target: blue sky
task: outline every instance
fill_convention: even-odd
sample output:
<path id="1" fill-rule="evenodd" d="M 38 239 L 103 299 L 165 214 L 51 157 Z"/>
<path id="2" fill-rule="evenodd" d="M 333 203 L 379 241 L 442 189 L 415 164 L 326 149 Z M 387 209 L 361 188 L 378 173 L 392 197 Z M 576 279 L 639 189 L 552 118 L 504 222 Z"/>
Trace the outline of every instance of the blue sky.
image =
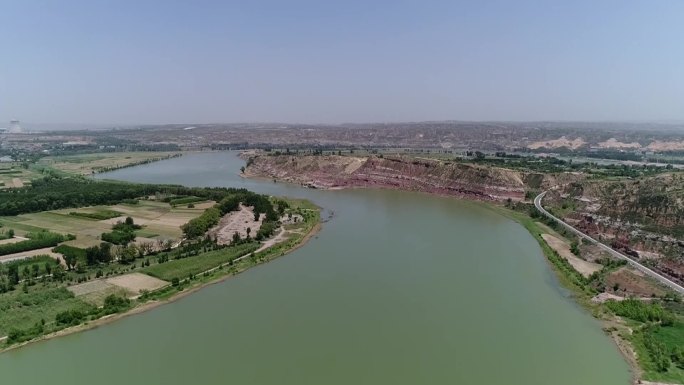
<path id="1" fill-rule="evenodd" d="M 0 123 L 15 117 L 28 122 L 125 124 L 187 122 L 338 122 L 461 120 L 684 120 L 684 1 L 385 1 L 53 1 L 0 1 Z"/>

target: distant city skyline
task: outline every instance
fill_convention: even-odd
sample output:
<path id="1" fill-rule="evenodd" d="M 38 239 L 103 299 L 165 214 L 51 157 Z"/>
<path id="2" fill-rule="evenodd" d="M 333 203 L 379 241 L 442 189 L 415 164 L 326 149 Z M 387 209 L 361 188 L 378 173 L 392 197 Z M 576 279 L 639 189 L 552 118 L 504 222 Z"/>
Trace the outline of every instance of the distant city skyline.
<path id="1" fill-rule="evenodd" d="M 657 1 L 548 2 L 352 1 L 327 4 L 311 1 L 212 2 L 47 2 L 10 0 L 1 4 L 0 43 L 7 55 L 0 66 L 0 127 L 8 127 L 10 119 L 20 119 L 23 127 L 94 128 L 144 124 L 268 122 L 319 124 L 425 121 L 537 121 L 684 122 L 684 29 L 681 25 L 684 2 L 672 0 Z"/>

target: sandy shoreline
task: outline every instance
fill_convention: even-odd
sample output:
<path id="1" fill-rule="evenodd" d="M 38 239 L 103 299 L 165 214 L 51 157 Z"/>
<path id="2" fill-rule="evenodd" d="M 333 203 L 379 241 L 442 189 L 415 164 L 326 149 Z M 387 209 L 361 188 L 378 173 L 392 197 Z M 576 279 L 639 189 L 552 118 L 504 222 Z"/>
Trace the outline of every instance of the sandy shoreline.
<path id="1" fill-rule="evenodd" d="M 260 263 L 243 270 L 238 271 L 234 273 L 227 273 L 215 279 L 185 290 L 181 291 L 166 299 L 160 301 L 156 300 L 141 304 L 123 313 L 119 313 L 105 316 L 89 322 L 60 330 L 31 340 L 16 344 L 0 349 L 0 354 L 32 344 L 57 338 L 84 331 L 90 330 L 113 322 L 123 318 L 143 313 L 156 308 L 160 306 L 174 302 L 194 293 L 208 286 L 222 282 L 252 268 L 261 264 Z M 288 254 L 298 249 L 303 246 L 322 229 L 322 224 L 319 220 L 298 243 L 283 253 L 272 258 L 269 261 Z"/>

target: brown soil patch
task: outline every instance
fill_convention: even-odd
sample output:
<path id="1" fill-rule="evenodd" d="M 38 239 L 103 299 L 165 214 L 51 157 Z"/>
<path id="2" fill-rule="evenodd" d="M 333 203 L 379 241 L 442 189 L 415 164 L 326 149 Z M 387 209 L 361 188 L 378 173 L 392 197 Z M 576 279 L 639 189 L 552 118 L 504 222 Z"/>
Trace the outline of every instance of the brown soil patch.
<path id="1" fill-rule="evenodd" d="M 61 264 L 62 260 L 62 254 L 52 252 L 52 248 L 43 248 L 24 252 L 17 253 L 0 256 L 0 263 L 10 262 L 10 261 L 23 259 L 39 255 L 47 255 L 57 259 Z"/>
<path id="2" fill-rule="evenodd" d="M 650 297 L 653 293 L 657 296 L 663 295 L 665 292 L 641 273 L 627 267 L 623 267 L 607 275 L 605 280 L 606 284 L 606 290 L 613 290 L 616 283 L 618 286 L 618 291 L 615 293 L 621 296 L 628 296 L 628 295 L 644 297 Z"/>
<path id="3" fill-rule="evenodd" d="M 542 238 L 562 257 L 566 259 L 572 266 L 576 270 L 585 277 L 588 277 L 595 272 L 601 270 L 602 266 L 596 263 L 586 261 L 574 255 L 570 250 L 570 246 L 564 241 L 550 234 L 541 234 Z"/>
<path id="4" fill-rule="evenodd" d="M 113 294 L 127 296 L 136 296 L 140 294 L 142 290 L 155 290 L 167 285 L 167 282 L 141 273 L 132 273 L 110 278 L 94 280 L 70 286 L 68 290 L 81 299 L 97 306 L 101 306 L 108 295 Z"/>
<path id="5" fill-rule="evenodd" d="M 595 303 L 603 303 L 609 300 L 616 301 L 621 301 L 625 299 L 625 297 L 623 297 L 613 294 L 605 292 L 601 293 L 600 293 L 592 298 L 591 301 Z"/>
<path id="6" fill-rule="evenodd" d="M 275 245 L 288 239 L 289 232 L 285 230 L 282 228 L 280 228 L 279 233 L 276 235 L 263 242 L 261 247 L 256 250 L 255 253 L 257 253 Z"/>
<path id="7" fill-rule="evenodd" d="M 619 149 L 624 148 L 641 148 L 641 145 L 637 142 L 633 142 L 629 143 L 621 142 L 614 138 L 611 138 L 603 142 L 598 143 L 599 148 L 617 148 Z"/>
<path id="8" fill-rule="evenodd" d="M 0 245 L 16 243 L 21 241 L 28 240 L 28 238 L 18 237 L 14 237 L 12 238 L 0 240 Z"/>
<path id="9" fill-rule="evenodd" d="M 160 288 L 166 286 L 169 282 L 141 273 L 132 273 L 123 275 L 105 279 L 106 283 L 114 285 L 124 289 L 129 292 L 138 295 L 144 290 L 152 291 Z"/>
<path id="10" fill-rule="evenodd" d="M 680 141 L 660 141 L 656 140 L 648 145 L 646 148 L 650 150 L 657 151 L 675 151 L 684 150 L 684 140 Z"/>
<path id="11" fill-rule="evenodd" d="M 194 208 L 198 210 L 205 210 L 212 207 L 216 204 L 214 201 L 208 201 L 206 202 L 198 203 L 194 203 Z"/>
<path id="12" fill-rule="evenodd" d="M 254 221 L 254 213 L 251 207 L 240 205 L 240 209 L 237 211 L 231 212 L 225 215 L 220 221 L 218 225 L 208 231 L 211 236 L 216 238 L 217 243 L 222 244 L 229 244 L 232 240 L 234 233 L 238 232 L 243 239 L 247 237 L 247 228 L 251 228 L 250 236 L 254 237 L 256 233 L 260 228 L 262 223 L 265 218 L 265 214 L 261 214 L 258 221 Z"/>
<path id="13" fill-rule="evenodd" d="M 76 296 L 81 296 L 92 293 L 106 290 L 115 286 L 109 283 L 104 280 L 99 279 L 74 285 L 68 287 L 67 289 L 72 292 Z"/>
<path id="14" fill-rule="evenodd" d="M 528 145 L 527 147 L 531 149 L 548 148 L 558 148 L 565 147 L 573 150 L 583 146 L 587 143 L 581 138 L 577 138 L 573 140 L 568 139 L 564 136 L 560 137 L 560 138 L 553 140 L 535 142 Z"/>

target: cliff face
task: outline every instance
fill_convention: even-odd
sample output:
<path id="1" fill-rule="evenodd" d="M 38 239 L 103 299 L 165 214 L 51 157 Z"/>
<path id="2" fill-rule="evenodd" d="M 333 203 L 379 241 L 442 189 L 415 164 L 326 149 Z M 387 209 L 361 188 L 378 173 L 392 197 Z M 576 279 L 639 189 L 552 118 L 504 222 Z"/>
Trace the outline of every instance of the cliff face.
<path id="1" fill-rule="evenodd" d="M 524 199 L 527 176 L 520 172 L 498 168 L 436 160 L 395 156 L 391 157 L 358 157 L 327 155 L 252 155 L 245 171 L 246 176 L 267 177 L 317 188 L 344 188 L 375 187 L 419 191 L 487 200 Z"/>
<path id="2" fill-rule="evenodd" d="M 684 175 L 680 173 L 672 173 L 642 178 L 613 180 L 603 179 L 587 179 L 566 184 L 561 191 L 553 191 L 548 194 L 545 203 L 559 212 L 566 220 L 585 232 L 636 258 L 648 261 L 652 266 L 676 280 L 684 283 Z"/>
<path id="3" fill-rule="evenodd" d="M 640 179 L 612 181 L 606 180 L 588 180 L 578 183 L 566 185 L 564 191 L 567 196 L 576 200 L 578 213 L 588 213 L 618 219 L 623 222 L 628 222 L 650 231 L 677 236 L 684 236 L 684 175 L 678 174 L 664 174 Z"/>

